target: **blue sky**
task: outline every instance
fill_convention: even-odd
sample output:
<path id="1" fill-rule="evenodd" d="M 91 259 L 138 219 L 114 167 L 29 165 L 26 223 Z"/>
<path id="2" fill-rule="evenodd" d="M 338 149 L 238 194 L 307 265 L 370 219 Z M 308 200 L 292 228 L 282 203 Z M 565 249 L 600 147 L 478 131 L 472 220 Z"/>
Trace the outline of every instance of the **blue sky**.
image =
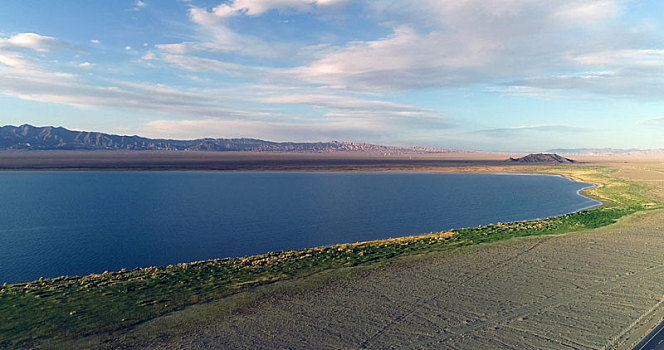
<path id="1" fill-rule="evenodd" d="M 200 1 L 195 0 L 57 1 L 3 0 L 0 4 L 0 124 L 58 125 L 73 129 L 169 138 L 250 137 L 279 141 L 316 141 L 333 140 L 521 152 L 580 147 L 664 148 L 664 1 L 608 0 L 430 0 L 391 1 L 383 0 L 262 0 Z"/>

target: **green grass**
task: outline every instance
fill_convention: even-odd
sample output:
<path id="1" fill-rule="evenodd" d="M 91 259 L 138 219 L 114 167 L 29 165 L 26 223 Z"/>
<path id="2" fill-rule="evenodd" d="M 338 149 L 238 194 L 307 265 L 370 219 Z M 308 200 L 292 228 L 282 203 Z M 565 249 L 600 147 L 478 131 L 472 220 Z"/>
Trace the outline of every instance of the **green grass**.
<path id="1" fill-rule="evenodd" d="M 604 168 L 539 168 L 538 172 L 556 172 L 588 182 L 597 183 L 599 187 L 588 190 L 588 195 L 603 200 L 607 205 L 589 210 L 547 219 L 490 225 L 415 236 L 286 252 L 271 253 L 257 256 L 179 264 L 174 266 L 146 268 L 78 277 L 63 277 L 2 286 L 0 290 L 0 347 L 27 345 L 40 338 L 65 339 L 121 329 L 191 305 L 221 298 L 277 281 L 311 275 L 321 271 L 387 260 L 394 257 L 449 248 L 459 245 L 475 244 L 523 236 L 561 233 L 590 229 L 611 224 L 621 217 L 635 212 L 661 207 L 658 202 L 648 198 L 647 187 L 641 184 L 620 180 L 612 176 L 612 170 Z"/>

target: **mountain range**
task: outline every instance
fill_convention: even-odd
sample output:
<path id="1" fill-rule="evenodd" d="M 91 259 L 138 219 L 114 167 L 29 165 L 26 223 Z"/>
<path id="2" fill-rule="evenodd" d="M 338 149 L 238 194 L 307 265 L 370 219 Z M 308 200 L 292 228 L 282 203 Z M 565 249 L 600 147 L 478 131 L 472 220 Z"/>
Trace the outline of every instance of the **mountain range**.
<path id="1" fill-rule="evenodd" d="M 248 138 L 206 138 L 190 140 L 155 139 L 136 136 L 125 136 L 94 132 L 69 130 L 65 128 L 52 126 L 38 127 L 26 124 L 18 126 L 7 125 L 0 128 L 0 150 L 164 150 L 187 151 L 235 151 L 258 152 L 372 152 L 395 153 L 440 153 L 459 152 L 458 150 L 421 147 L 394 147 L 363 143 L 329 141 L 331 142 L 274 142 Z"/>

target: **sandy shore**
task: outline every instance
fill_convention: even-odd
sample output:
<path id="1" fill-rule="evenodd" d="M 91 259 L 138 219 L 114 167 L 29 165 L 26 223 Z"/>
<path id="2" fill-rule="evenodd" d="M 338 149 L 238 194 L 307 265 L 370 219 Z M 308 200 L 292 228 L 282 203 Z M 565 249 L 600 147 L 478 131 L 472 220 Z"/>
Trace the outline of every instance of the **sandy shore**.
<path id="1" fill-rule="evenodd" d="M 75 343 L 89 345 L 105 341 L 111 347 L 184 348 L 385 348 L 391 347 L 468 349 L 489 348 L 534 348 L 627 349 L 637 342 L 664 317 L 661 287 L 664 283 L 664 210 L 638 213 L 622 219 L 616 224 L 595 230 L 558 235 L 519 238 L 396 259 L 377 266 L 352 268 L 335 272 L 330 276 L 313 276 L 308 280 L 278 283 L 230 298 L 191 307 L 147 322 L 109 338 L 92 337 Z M 594 164 L 616 166 L 618 177 L 650 184 L 654 195 L 664 198 L 664 164 L 657 160 L 590 159 Z"/>

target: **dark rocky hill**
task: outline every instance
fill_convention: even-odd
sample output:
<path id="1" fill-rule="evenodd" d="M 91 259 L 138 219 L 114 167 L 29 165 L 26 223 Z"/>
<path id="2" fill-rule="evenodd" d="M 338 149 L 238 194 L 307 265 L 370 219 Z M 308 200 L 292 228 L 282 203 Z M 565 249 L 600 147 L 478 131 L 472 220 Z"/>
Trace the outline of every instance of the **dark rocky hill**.
<path id="1" fill-rule="evenodd" d="M 329 142 L 300 143 L 292 142 L 273 142 L 248 138 L 229 139 L 217 138 L 211 138 L 188 140 L 153 139 L 137 136 L 125 136 L 83 131 L 74 131 L 59 127 L 37 127 L 25 124 L 17 127 L 9 125 L 0 128 L 0 150 L 147 150 L 234 151 L 265 152 L 357 152 L 416 153 L 446 153 L 455 151 L 446 149 L 417 147 L 409 148 L 391 147 L 371 144 L 333 141 Z"/>
<path id="2" fill-rule="evenodd" d="M 529 164 L 560 164 L 575 163 L 575 161 L 571 159 L 563 157 L 557 154 L 549 153 L 539 153 L 537 154 L 530 154 L 523 157 L 517 158 L 511 158 L 507 160 L 507 162 Z"/>

